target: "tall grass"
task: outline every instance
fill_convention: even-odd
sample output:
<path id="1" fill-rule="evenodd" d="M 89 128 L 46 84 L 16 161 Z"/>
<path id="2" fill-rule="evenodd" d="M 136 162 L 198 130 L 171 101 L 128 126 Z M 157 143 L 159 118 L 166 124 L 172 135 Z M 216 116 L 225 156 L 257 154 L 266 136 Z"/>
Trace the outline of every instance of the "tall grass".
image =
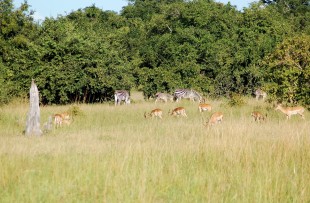
<path id="1" fill-rule="evenodd" d="M 55 129 L 41 137 L 26 137 L 21 134 L 24 129 L 28 105 L 23 103 L 8 105 L 0 108 L 0 202 L 310 202 L 310 114 L 306 112 L 304 120 L 297 116 L 287 121 L 284 115 L 266 104 L 247 98 L 246 105 L 239 107 L 229 107 L 225 101 L 210 101 L 215 111 L 222 111 L 224 115 L 223 123 L 207 129 L 203 125 L 210 116 L 209 112 L 199 113 L 198 104 L 185 101 L 167 104 L 138 101 L 134 104 L 115 107 L 107 104 L 85 105 L 78 105 L 83 114 L 75 117 L 74 122 L 69 126 Z M 41 108 L 42 122 L 46 121 L 49 115 L 67 110 L 71 106 L 50 106 Z M 178 106 L 185 106 L 189 118 L 174 118 L 167 115 L 168 110 Z M 144 119 L 143 113 L 159 107 L 165 112 L 164 119 Z M 267 113 L 267 121 L 263 123 L 255 123 L 249 115 L 254 109 Z"/>

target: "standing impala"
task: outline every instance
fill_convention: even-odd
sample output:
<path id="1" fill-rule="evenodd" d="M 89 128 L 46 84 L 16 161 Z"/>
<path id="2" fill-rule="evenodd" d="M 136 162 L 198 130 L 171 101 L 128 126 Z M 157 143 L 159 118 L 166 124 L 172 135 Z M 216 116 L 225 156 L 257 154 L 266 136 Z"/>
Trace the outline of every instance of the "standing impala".
<path id="1" fill-rule="evenodd" d="M 57 128 L 61 126 L 63 121 L 63 119 L 61 115 L 59 114 L 55 114 L 53 115 L 55 127 Z"/>
<path id="2" fill-rule="evenodd" d="M 216 112 L 212 114 L 207 124 L 207 126 L 216 125 L 214 124 L 221 123 L 223 119 L 223 113 L 221 112 Z"/>
<path id="3" fill-rule="evenodd" d="M 261 112 L 255 111 L 251 113 L 251 115 L 254 119 L 254 121 L 260 122 L 261 121 L 265 121 L 265 118 L 266 120 L 267 114 L 266 114 L 266 118 L 262 113 Z"/>
<path id="4" fill-rule="evenodd" d="M 304 120 L 305 118 L 303 114 L 305 110 L 304 108 L 300 106 L 292 107 L 282 107 L 281 103 L 280 105 L 279 103 L 278 106 L 277 105 L 276 110 L 279 110 L 286 115 L 287 119 L 291 119 L 289 118 L 293 115 L 299 114 Z"/>
<path id="5" fill-rule="evenodd" d="M 150 117 L 152 118 L 157 117 L 161 119 L 162 119 L 162 115 L 163 113 L 161 109 L 155 109 L 153 110 L 149 113 L 147 115 L 146 111 L 144 115 L 145 118 Z"/>
<path id="6" fill-rule="evenodd" d="M 211 111 L 212 110 L 212 106 L 209 104 L 199 104 L 198 108 L 200 113 L 204 111 Z"/>
<path id="7" fill-rule="evenodd" d="M 184 107 L 179 107 L 175 108 L 171 113 L 170 111 L 169 109 L 169 114 L 173 116 L 182 116 L 187 117 L 187 115 Z"/>
<path id="8" fill-rule="evenodd" d="M 63 123 L 67 125 L 70 125 L 71 121 L 70 116 L 70 114 L 66 112 L 59 114 L 55 114 L 53 115 L 54 119 L 54 123 L 56 128 L 59 127 L 61 127 Z"/>

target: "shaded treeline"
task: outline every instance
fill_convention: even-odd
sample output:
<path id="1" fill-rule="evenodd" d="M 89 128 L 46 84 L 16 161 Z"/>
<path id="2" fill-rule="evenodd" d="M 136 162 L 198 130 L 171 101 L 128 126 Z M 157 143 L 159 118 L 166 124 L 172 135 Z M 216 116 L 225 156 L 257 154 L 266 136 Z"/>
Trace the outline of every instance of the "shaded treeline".
<path id="1" fill-rule="evenodd" d="M 227 96 L 233 93 L 248 95 L 252 94 L 254 89 L 260 87 L 269 92 L 270 98 L 292 103 L 300 103 L 309 107 L 310 83 L 310 36 L 310 10 L 309 2 L 305 0 L 284 0 L 258 2 L 240 12 L 232 5 L 219 3 L 209 0 L 186 1 L 182 0 L 132 0 L 119 14 L 109 11 L 104 11 L 94 6 L 87 7 L 56 18 L 47 18 L 41 23 L 35 22 L 26 2 L 17 9 L 13 8 L 12 0 L 2 0 L 0 6 L 0 103 L 8 102 L 13 98 L 27 95 L 29 84 L 32 78 L 36 80 L 41 96 L 41 100 L 44 104 L 79 102 L 99 102 L 111 100 L 114 89 L 137 89 L 143 91 L 146 98 L 160 91 L 172 92 L 175 88 L 192 88 L 214 97 Z"/>

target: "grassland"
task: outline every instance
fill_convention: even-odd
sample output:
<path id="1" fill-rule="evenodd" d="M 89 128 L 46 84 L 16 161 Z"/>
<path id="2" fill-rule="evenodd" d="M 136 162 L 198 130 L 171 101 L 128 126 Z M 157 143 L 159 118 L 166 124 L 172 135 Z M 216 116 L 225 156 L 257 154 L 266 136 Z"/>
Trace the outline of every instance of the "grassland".
<path id="1" fill-rule="evenodd" d="M 76 116 L 72 124 L 52 131 L 41 137 L 26 137 L 22 134 L 28 108 L 27 103 L 14 103 L 0 108 L 0 202 L 310 202 L 310 112 L 305 113 L 306 120 L 302 120 L 299 116 L 294 116 L 287 122 L 284 115 L 263 102 L 247 99 L 247 104 L 240 107 L 228 107 L 225 101 L 209 101 L 213 106 L 214 111 L 224 112 L 224 122 L 209 129 L 203 126 L 211 114 L 207 112 L 199 114 L 197 104 L 186 101 L 168 104 L 138 101 L 128 106 L 115 107 L 111 104 L 77 105 L 83 114 Z M 47 106 L 41 108 L 42 123 L 47 120 L 49 115 L 67 110 L 71 106 Z M 181 105 L 187 109 L 188 118 L 172 118 L 167 115 L 168 110 Z M 157 107 L 162 108 L 165 114 L 163 119 L 144 119 L 143 113 Z M 255 123 L 249 115 L 254 109 L 268 114 L 267 121 L 263 123 Z"/>

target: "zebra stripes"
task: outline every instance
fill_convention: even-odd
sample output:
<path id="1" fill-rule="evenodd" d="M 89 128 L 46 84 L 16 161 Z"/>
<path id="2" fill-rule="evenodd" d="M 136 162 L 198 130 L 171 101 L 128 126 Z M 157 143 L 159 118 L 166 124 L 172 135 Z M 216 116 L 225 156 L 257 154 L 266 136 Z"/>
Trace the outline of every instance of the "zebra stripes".
<path id="1" fill-rule="evenodd" d="M 161 100 L 165 102 L 165 104 L 168 100 L 173 101 L 173 96 L 167 93 L 160 93 L 160 92 L 155 95 L 156 100 L 155 98 L 155 102 L 156 104 L 158 100 L 159 101 Z"/>
<path id="2" fill-rule="evenodd" d="M 192 101 L 197 101 L 202 102 L 202 97 L 199 93 L 194 90 L 190 89 L 177 89 L 177 91 L 176 89 L 174 93 L 174 97 L 177 103 L 179 101 L 183 98 L 186 98 L 191 100 Z"/>
<path id="3" fill-rule="evenodd" d="M 257 89 L 254 93 L 256 97 L 256 100 L 258 100 L 261 96 L 263 100 L 264 101 L 267 96 L 267 93 L 264 91 L 260 89 Z"/>
<path id="4" fill-rule="evenodd" d="M 118 105 L 120 105 L 122 100 L 123 102 L 124 100 L 125 104 L 130 104 L 130 96 L 128 92 L 129 91 L 123 90 L 116 90 L 114 95 L 115 101 L 115 106 Z"/>

